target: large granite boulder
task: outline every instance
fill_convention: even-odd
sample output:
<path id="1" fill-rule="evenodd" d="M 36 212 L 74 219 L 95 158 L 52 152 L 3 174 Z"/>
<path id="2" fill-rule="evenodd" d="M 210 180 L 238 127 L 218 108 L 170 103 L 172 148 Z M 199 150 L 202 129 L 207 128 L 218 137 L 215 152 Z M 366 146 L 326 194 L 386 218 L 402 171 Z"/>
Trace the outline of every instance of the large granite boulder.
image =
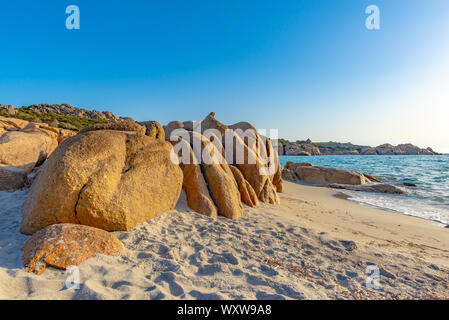
<path id="1" fill-rule="evenodd" d="M 298 166 L 295 168 L 295 172 L 300 180 L 307 183 L 326 186 L 326 185 L 334 183 L 342 184 L 357 185 L 362 185 L 366 183 L 364 175 L 355 171 L 349 170 L 345 170 L 315 166 L 310 167 L 308 166 Z"/>
<path id="2" fill-rule="evenodd" d="M 49 225 L 61 223 L 70 223 L 87 225 L 109 231 L 124 231 L 174 208 L 180 195 L 183 177 L 181 168 L 170 159 L 171 144 L 134 132 L 95 129 L 91 131 L 85 131 L 61 143 L 46 162 L 32 186 L 22 209 L 23 223 L 20 231 L 25 234 L 31 234 Z M 122 126 L 116 127 L 122 129 L 129 129 Z"/>
<path id="3" fill-rule="evenodd" d="M 72 266 L 78 266 L 90 258 L 94 257 L 98 254 L 116 256 L 125 249 L 122 243 L 112 234 L 100 229 L 74 224 L 55 224 L 47 227 L 35 233 L 25 244 L 22 249 L 24 253 L 22 258 L 24 266 L 26 267 L 28 272 L 41 273 L 49 266 L 59 269 L 66 269 Z"/>

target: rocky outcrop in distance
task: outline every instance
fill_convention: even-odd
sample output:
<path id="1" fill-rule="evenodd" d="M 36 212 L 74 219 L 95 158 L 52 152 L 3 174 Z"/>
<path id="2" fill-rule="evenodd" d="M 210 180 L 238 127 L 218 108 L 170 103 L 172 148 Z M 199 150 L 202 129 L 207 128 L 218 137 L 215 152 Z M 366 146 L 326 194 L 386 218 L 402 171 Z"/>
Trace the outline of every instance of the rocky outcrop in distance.
<path id="1" fill-rule="evenodd" d="M 11 105 L 0 105 L 0 112 L 6 113 L 10 115 L 18 115 L 23 112 L 34 112 L 43 114 L 48 113 L 52 113 L 64 115 L 70 115 L 76 117 L 93 119 L 98 120 L 106 120 L 111 121 L 121 119 L 117 116 L 108 111 L 87 110 L 82 108 L 74 107 L 68 104 L 39 104 L 37 105 L 24 106 L 20 108 L 16 108 Z"/>
<path id="2" fill-rule="evenodd" d="M 293 142 L 283 139 L 279 139 L 278 144 L 278 151 L 279 155 L 294 156 L 330 155 L 440 155 L 429 147 L 425 149 L 409 144 L 400 144 L 396 146 L 389 144 L 385 144 L 375 147 L 356 145 L 349 143 L 327 142 L 319 142 L 315 143 L 310 140 Z"/>

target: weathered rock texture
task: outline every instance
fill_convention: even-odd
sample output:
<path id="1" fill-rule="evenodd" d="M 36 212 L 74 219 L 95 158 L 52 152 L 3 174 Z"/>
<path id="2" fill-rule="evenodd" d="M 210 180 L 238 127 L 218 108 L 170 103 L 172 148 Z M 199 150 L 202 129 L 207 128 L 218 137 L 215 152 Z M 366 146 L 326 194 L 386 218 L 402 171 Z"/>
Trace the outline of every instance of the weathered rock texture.
<path id="1" fill-rule="evenodd" d="M 166 140 L 170 140 L 171 135 L 174 130 L 179 129 L 184 129 L 184 124 L 178 121 L 172 121 L 165 126 L 163 127 L 165 134 L 165 136 Z"/>
<path id="2" fill-rule="evenodd" d="M 135 132 L 140 134 L 145 135 L 147 128 L 139 124 L 132 119 L 125 119 L 125 120 L 113 122 L 104 123 L 100 123 L 89 126 L 82 129 L 79 133 L 83 133 L 91 131 L 104 130 L 115 130 L 129 132 Z"/>
<path id="3" fill-rule="evenodd" d="M 241 202 L 253 207 L 258 205 L 259 201 L 274 204 L 280 203 L 277 193 L 282 191 L 282 170 L 280 166 L 278 154 L 270 139 L 260 136 L 255 128 L 247 122 L 240 122 L 236 124 L 227 126 L 218 121 L 212 111 L 203 121 L 186 121 L 182 123 L 178 121 L 171 122 L 164 127 L 166 139 L 171 141 L 179 155 L 180 150 L 185 148 L 184 154 L 191 154 L 189 160 L 195 159 L 197 164 L 181 164 L 184 174 L 184 188 L 190 208 L 201 213 L 212 216 L 214 207 L 216 207 L 218 214 L 233 219 L 240 217 L 243 213 Z M 170 137 L 175 129 L 184 129 L 184 132 L 178 132 L 177 137 Z M 241 156 L 237 157 L 238 151 Z"/>
<path id="4" fill-rule="evenodd" d="M 195 132 L 190 132 L 190 139 L 192 148 L 196 158 L 199 159 L 203 156 L 200 166 L 205 179 L 207 183 L 210 194 L 218 210 L 219 215 L 232 219 L 240 218 L 243 214 L 243 208 L 241 202 L 237 183 L 234 178 L 232 172 L 223 156 L 211 141 L 200 134 Z M 200 148 L 196 149 L 198 145 Z"/>
<path id="5" fill-rule="evenodd" d="M 259 206 L 259 202 L 256 194 L 254 190 L 247 180 L 245 179 L 243 175 L 238 168 L 230 164 L 230 168 L 238 185 L 241 197 L 242 202 L 246 204 L 251 207 Z"/>
<path id="6" fill-rule="evenodd" d="M 236 166 L 253 188 L 259 200 L 264 203 L 279 204 L 280 202 L 276 191 L 276 187 L 273 183 L 273 179 L 280 167 L 278 163 L 279 160 L 277 154 L 271 146 L 271 142 L 268 141 L 268 146 L 263 140 L 256 131 L 252 131 L 254 136 L 252 138 L 250 134 L 245 134 L 236 130 L 237 124 L 229 127 L 235 129 L 226 133 L 226 142 L 231 142 L 232 152 L 232 158 L 228 152 L 226 157 L 228 162 Z M 238 126 L 246 131 L 244 126 Z M 240 153 L 241 159 L 238 158 Z"/>
<path id="7" fill-rule="evenodd" d="M 23 222 L 21 232 L 27 234 L 31 234 L 51 224 L 66 223 L 82 224 L 110 231 L 119 231 L 128 230 L 141 223 L 174 208 L 180 195 L 183 177 L 181 168 L 170 160 L 171 145 L 166 142 L 133 132 L 102 130 L 97 128 L 93 131 L 85 131 L 65 141 L 58 147 L 47 161 L 32 186 L 22 209 Z M 117 127 L 121 129 L 128 130 L 122 126 Z"/>
<path id="8" fill-rule="evenodd" d="M 178 141 L 181 151 L 183 147 L 188 150 L 189 156 L 189 162 L 186 164 L 180 162 L 180 166 L 183 171 L 183 187 L 186 193 L 187 201 L 189 207 L 197 212 L 213 218 L 217 218 L 217 209 L 211 197 L 208 189 L 208 185 L 204 177 L 199 164 L 189 143 L 184 140 Z"/>
<path id="9" fill-rule="evenodd" d="M 75 132 L 68 130 L 51 127 L 44 123 L 34 123 L 20 119 L 0 117 L 0 165 L 2 165 L 0 176 L 0 190 L 15 190 L 23 187 L 26 179 L 23 178 L 24 174 L 29 173 L 36 167 L 42 164 L 58 145 L 61 142 L 75 134 Z M 23 174 L 22 170 L 26 171 Z"/>
<path id="10" fill-rule="evenodd" d="M 27 173 L 25 170 L 8 166 L 2 165 L 0 163 L 0 191 L 5 190 L 9 191 L 16 190 L 22 188 L 25 184 L 27 180 Z"/>
<path id="11" fill-rule="evenodd" d="M 29 172 L 36 166 L 41 164 L 53 151 L 58 146 L 58 142 L 57 140 L 58 134 L 49 130 L 29 126 L 19 131 L 9 131 L 3 134 L 0 138 L 0 163 L 22 169 Z"/>
<path id="12" fill-rule="evenodd" d="M 140 122 L 141 125 L 146 127 L 146 130 L 145 135 L 156 139 L 165 140 L 165 134 L 164 130 L 162 126 L 159 122 L 155 121 L 146 121 L 144 122 Z"/>
<path id="13" fill-rule="evenodd" d="M 332 183 L 344 184 L 353 185 L 363 185 L 366 181 L 364 175 L 355 171 L 349 170 L 345 170 L 315 166 L 311 167 L 307 166 L 298 166 L 294 169 L 299 179 L 307 183 L 325 186 Z"/>
<path id="14" fill-rule="evenodd" d="M 71 266 L 78 266 L 90 258 L 94 257 L 98 254 L 114 256 L 118 255 L 124 248 L 121 242 L 113 235 L 103 230 L 86 226 L 71 224 L 55 224 L 47 227 L 35 233 L 25 244 L 22 249 L 24 252 L 22 260 L 28 272 L 41 273 L 49 266 L 59 269 L 65 269 Z"/>
<path id="15" fill-rule="evenodd" d="M 288 181 L 293 182 L 297 182 L 298 178 L 295 172 L 294 171 L 287 168 L 284 168 L 282 171 L 282 179 Z"/>

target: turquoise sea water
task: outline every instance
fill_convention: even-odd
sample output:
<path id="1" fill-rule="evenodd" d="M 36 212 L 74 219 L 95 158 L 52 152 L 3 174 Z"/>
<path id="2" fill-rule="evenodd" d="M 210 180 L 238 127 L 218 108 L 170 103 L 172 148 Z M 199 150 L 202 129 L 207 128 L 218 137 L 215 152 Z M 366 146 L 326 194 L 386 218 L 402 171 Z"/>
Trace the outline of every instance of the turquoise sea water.
<path id="1" fill-rule="evenodd" d="M 289 156 L 280 156 L 280 162 L 283 167 L 287 161 L 300 162 L 307 162 L 319 166 L 353 170 L 376 176 L 385 182 L 400 185 L 404 182 L 410 182 L 416 184 L 417 188 L 405 187 L 407 195 L 392 195 L 360 192 L 342 191 L 351 196 L 351 200 L 368 204 L 410 215 L 449 224 L 449 155 L 441 155 L 439 156 L 313 156 L 309 157 Z"/>

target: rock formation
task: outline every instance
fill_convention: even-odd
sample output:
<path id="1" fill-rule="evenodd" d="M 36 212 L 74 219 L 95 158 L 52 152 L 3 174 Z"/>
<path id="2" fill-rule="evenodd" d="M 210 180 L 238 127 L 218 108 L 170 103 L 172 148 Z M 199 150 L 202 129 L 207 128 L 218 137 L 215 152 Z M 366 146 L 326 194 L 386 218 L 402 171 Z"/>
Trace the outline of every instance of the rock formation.
<path id="1" fill-rule="evenodd" d="M 315 166 L 310 167 L 308 166 L 297 166 L 294 170 L 300 180 L 307 183 L 318 185 L 326 186 L 333 183 L 353 185 L 361 185 L 365 184 L 366 180 L 364 175 L 355 171 L 349 170 L 345 170 Z"/>
<path id="2" fill-rule="evenodd" d="M 164 127 L 166 139 L 171 141 L 177 150 L 185 149 L 185 154 L 193 153 L 194 157 L 191 155 L 187 157 L 190 161 L 194 158 L 197 161 L 195 165 L 181 163 L 184 173 L 184 186 L 189 206 L 196 211 L 208 215 L 212 212 L 209 199 L 209 195 L 219 214 L 231 218 L 238 218 L 243 214 L 241 208 L 240 201 L 250 206 L 257 206 L 259 201 L 278 205 L 279 199 L 276 193 L 282 191 L 281 169 L 278 156 L 270 140 L 260 136 L 252 125 L 246 122 L 242 122 L 227 126 L 217 120 L 214 113 L 210 113 L 203 121 L 186 121 L 182 123 L 178 121 L 171 122 Z M 185 129 L 177 132 L 180 137 L 172 136 L 176 129 Z M 206 184 L 208 193 L 204 187 L 203 180 Z M 236 157 L 239 151 L 242 157 Z M 209 159 L 203 159 L 205 154 Z M 227 208 L 230 203 L 235 203 Z"/>
<path id="3" fill-rule="evenodd" d="M 23 222 L 21 232 L 27 234 L 31 234 L 51 224 L 66 223 L 82 224 L 110 231 L 128 230 L 141 223 L 174 208 L 178 200 L 182 184 L 182 170 L 170 160 L 171 147 L 169 143 L 140 134 L 145 128 L 138 125 L 130 125 L 129 121 L 120 125 L 116 123 L 109 126 L 95 126 L 84 130 L 70 139 L 63 142 L 48 159 L 32 186 L 22 209 Z M 109 130 L 113 128 L 120 130 Z"/>

